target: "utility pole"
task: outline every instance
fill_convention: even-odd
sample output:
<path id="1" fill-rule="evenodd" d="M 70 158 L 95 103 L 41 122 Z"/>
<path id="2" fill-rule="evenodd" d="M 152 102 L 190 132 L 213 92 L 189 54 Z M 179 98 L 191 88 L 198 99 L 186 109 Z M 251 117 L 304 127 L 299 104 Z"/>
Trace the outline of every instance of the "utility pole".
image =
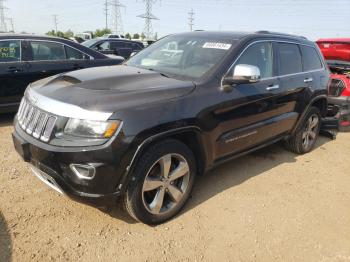
<path id="1" fill-rule="evenodd" d="M 119 0 L 113 0 L 110 4 L 112 7 L 113 13 L 112 11 L 113 19 L 113 29 L 114 33 L 123 33 L 123 28 L 121 12 L 121 8 L 125 8 L 125 5 L 121 4 Z"/>
<path id="2" fill-rule="evenodd" d="M 6 20 L 5 16 L 5 12 L 6 6 L 5 8 L 4 1 L 6 0 L 0 0 L 0 32 L 7 32 Z"/>
<path id="3" fill-rule="evenodd" d="M 9 22 L 11 26 L 11 32 L 15 33 L 13 32 L 15 32 L 14 29 L 14 19 L 12 18 L 7 18 L 7 19 Z"/>
<path id="4" fill-rule="evenodd" d="M 145 14 L 139 15 L 138 17 L 145 19 L 145 22 L 144 33 L 148 39 L 151 39 L 153 31 L 152 24 L 152 20 L 159 20 L 157 17 L 152 14 L 152 10 L 153 4 L 154 4 L 159 0 L 143 0 L 144 4 L 145 2 L 145 7 L 146 11 Z"/>
<path id="5" fill-rule="evenodd" d="M 104 6 L 105 22 L 105 29 L 108 29 L 108 10 L 109 12 L 108 5 L 109 5 L 108 0 L 105 0 Z"/>
<path id="6" fill-rule="evenodd" d="M 189 14 L 188 23 L 190 30 L 191 31 L 193 31 L 194 21 L 195 20 L 194 17 L 195 14 L 192 8 L 189 13 L 187 14 Z"/>
<path id="7" fill-rule="evenodd" d="M 53 19 L 54 26 L 55 30 L 56 35 L 58 31 L 58 15 L 52 15 Z"/>

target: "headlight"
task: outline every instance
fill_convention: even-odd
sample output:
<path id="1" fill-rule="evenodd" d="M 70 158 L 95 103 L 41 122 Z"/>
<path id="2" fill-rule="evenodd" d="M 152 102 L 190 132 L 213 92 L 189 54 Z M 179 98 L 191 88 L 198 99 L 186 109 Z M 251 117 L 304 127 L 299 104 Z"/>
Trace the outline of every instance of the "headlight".
<path id="1" fill-rule="evenodd" d="M 65 134 L 74 136 L 90 138 L 108 138 L 112 137 L 121 125 L 123 123 L 120 121 L 112 121 L 108 122 L 98 121 L 87 120 L 73 119 L 69 119 L 65 127 L 64 132 Z"/>

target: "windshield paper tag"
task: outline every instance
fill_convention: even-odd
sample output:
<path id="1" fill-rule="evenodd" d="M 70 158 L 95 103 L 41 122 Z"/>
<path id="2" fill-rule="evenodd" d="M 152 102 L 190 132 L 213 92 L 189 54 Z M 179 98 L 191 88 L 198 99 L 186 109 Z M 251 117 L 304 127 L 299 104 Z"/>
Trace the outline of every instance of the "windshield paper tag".
<path id="1" fill-rule="evenodd" d="M 203 47 L 204 48 L 221 49 L 226 50 L 230 49 L 232 45 L 230 44 L 224 43 L 220 43 L 208 42 L 204 44 Z"/>

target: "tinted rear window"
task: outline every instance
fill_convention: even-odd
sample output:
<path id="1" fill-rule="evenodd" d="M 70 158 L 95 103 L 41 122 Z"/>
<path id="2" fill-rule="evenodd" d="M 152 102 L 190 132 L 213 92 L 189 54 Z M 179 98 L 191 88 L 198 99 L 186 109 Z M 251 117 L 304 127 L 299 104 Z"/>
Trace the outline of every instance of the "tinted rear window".
<path id="1" fill-rule="evenodd" d="M 307 46 L 301 46 L 303 57 L 303 63 L 304 71 L 308 71 L 320 69 L 323 67 L 322 63 L 318 54 L 315 48 Z"/>
<path id="2" fill-rule="evenodd" d="M 277 51 L 279 59 L 279 75 L 285 75 L 297 73 L 302 72 L 302 59 L 299 47 L 295 44 L 282 43 L 278 43 L 277 46 Z"/>

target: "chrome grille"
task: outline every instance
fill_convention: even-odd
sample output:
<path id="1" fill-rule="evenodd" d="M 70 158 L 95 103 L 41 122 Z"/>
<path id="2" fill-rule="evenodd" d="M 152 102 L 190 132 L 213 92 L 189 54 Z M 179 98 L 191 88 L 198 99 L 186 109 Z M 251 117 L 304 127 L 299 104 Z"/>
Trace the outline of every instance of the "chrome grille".
<path id="1" fill-rule="evenodd" d="M 45 142 L 49 141 L 56 123 L 57 117 L 49 114 L 43 111 L 39 108 L 31 104 L 27 98 L 23 98 L 20 105 L 18 112 L 17 119 L 20 127 L 27 133 L 33 136 L 34 138 L 39 139 Z"/>

